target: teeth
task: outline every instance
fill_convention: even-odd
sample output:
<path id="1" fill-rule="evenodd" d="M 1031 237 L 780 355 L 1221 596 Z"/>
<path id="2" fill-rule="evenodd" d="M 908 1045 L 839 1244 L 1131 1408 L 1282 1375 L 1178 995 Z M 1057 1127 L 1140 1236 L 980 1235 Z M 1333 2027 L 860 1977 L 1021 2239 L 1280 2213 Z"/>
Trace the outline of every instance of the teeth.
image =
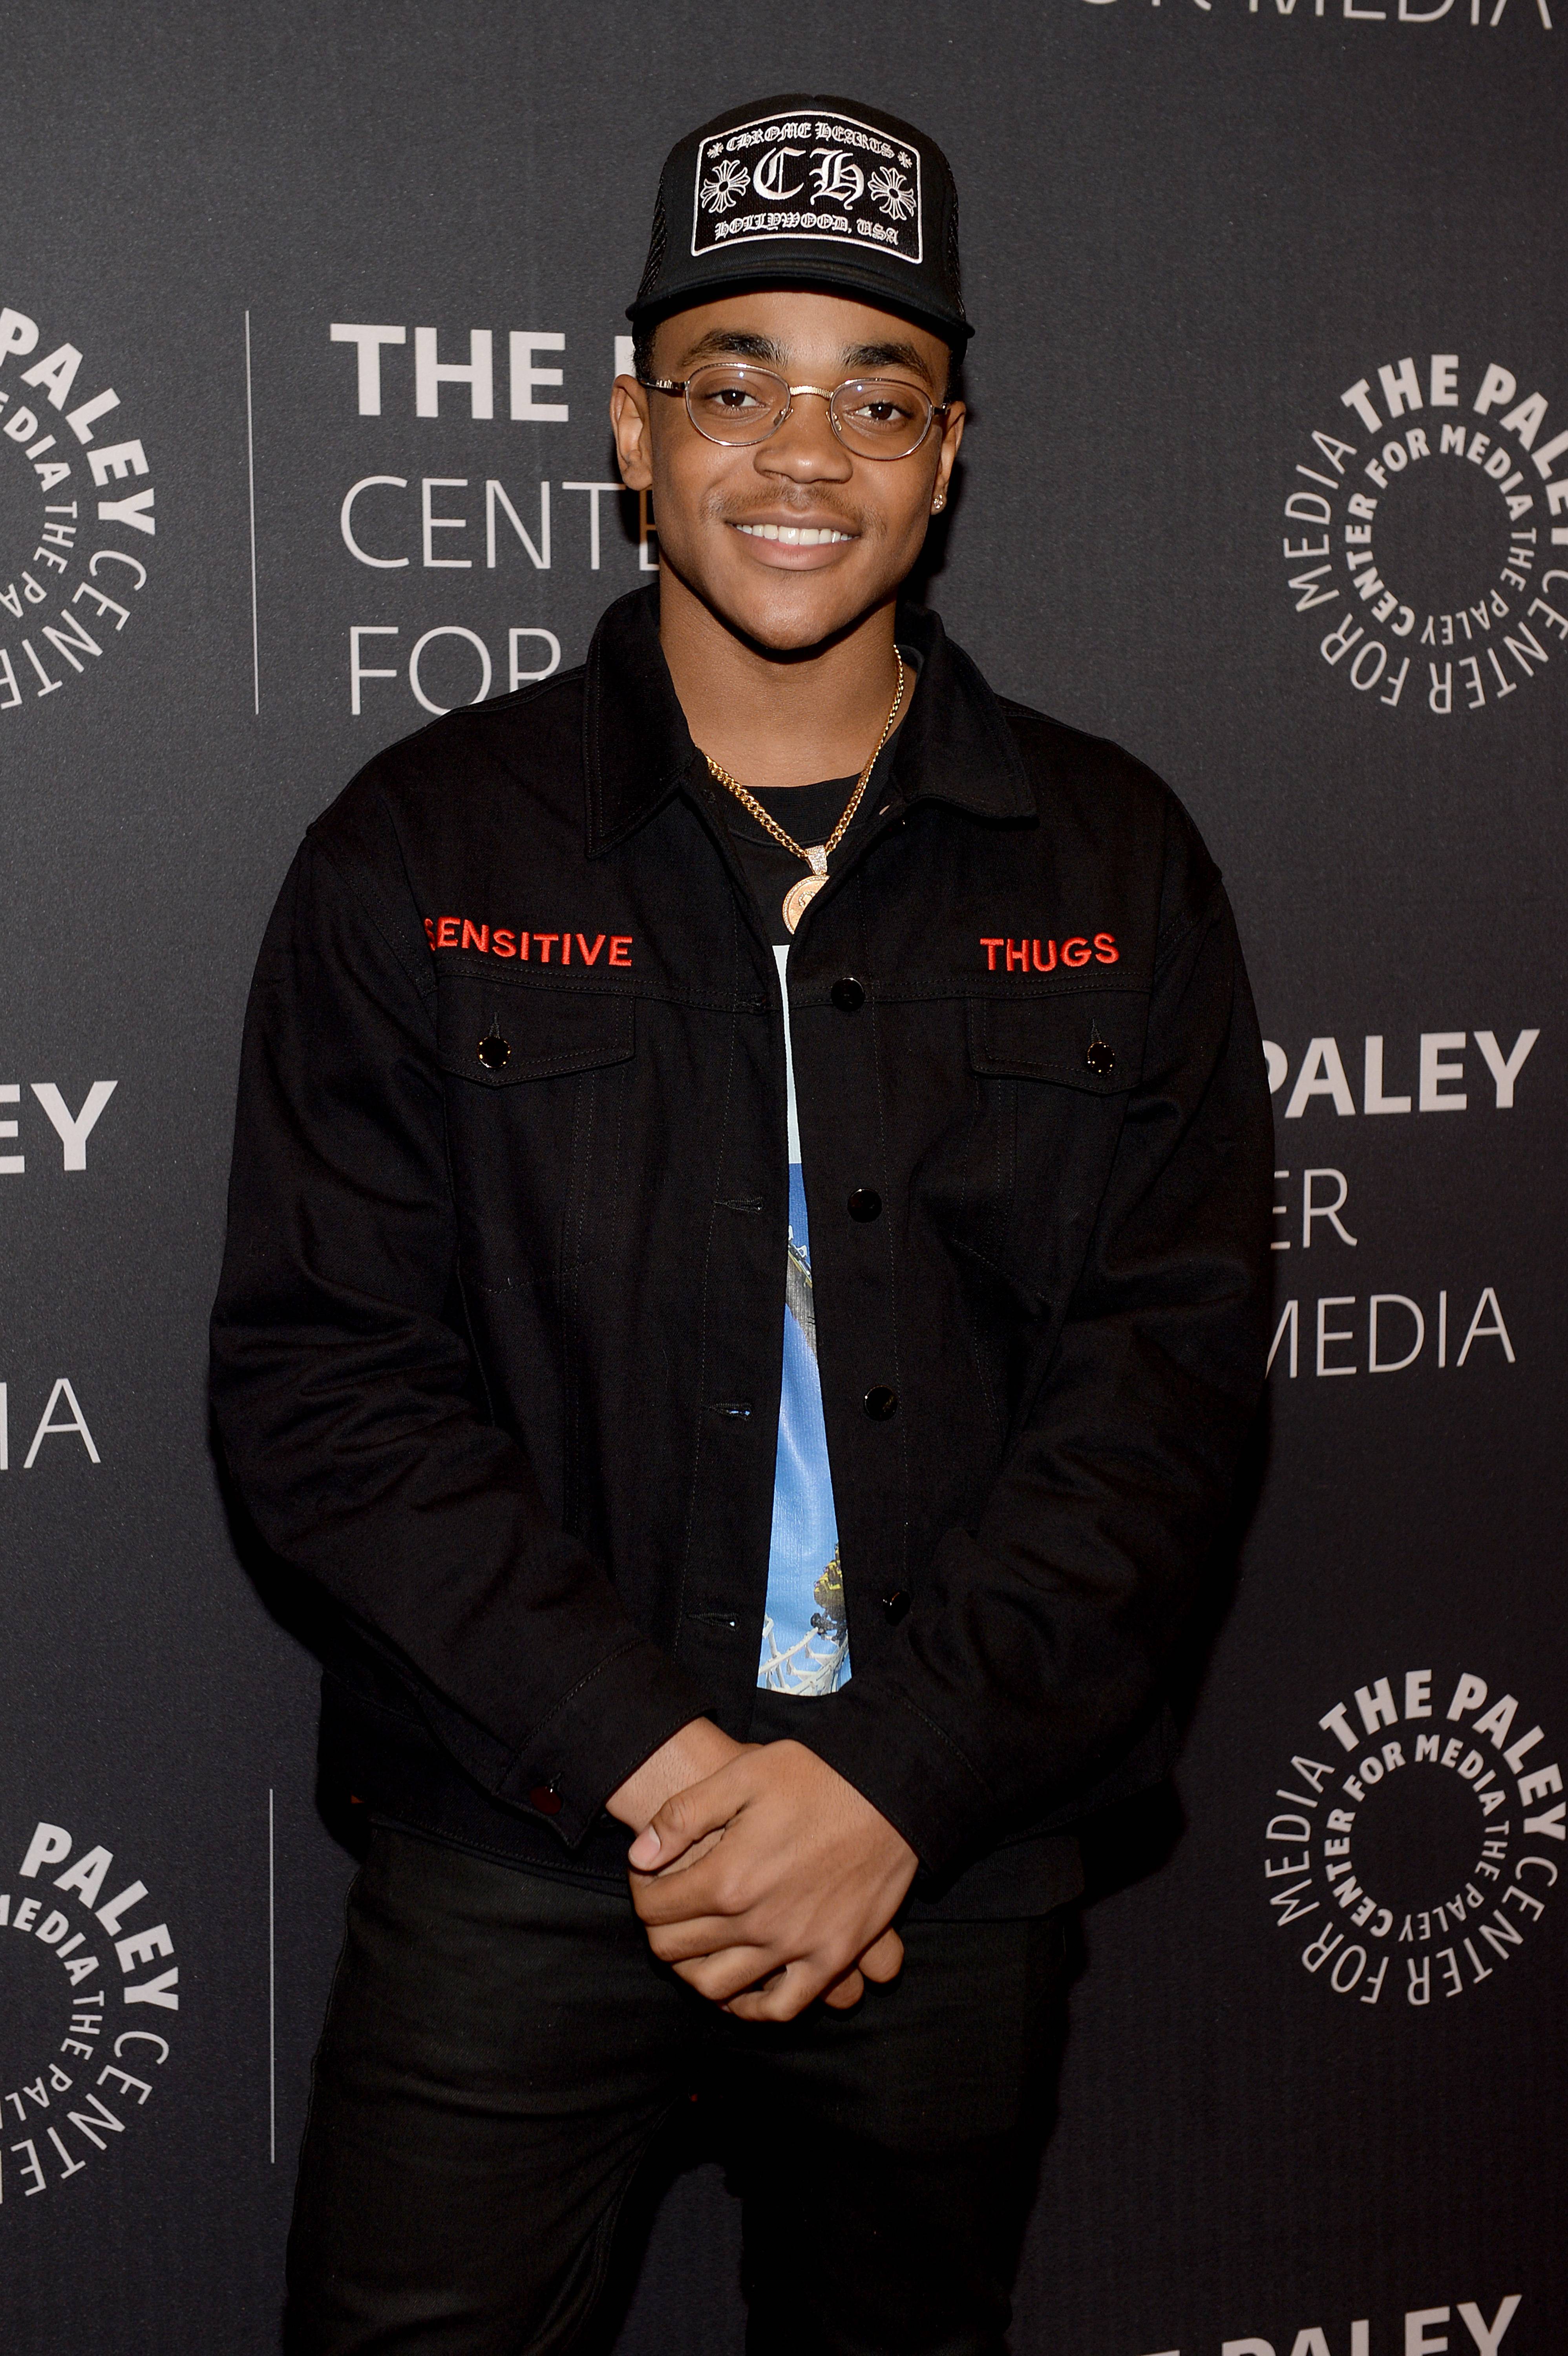
<path id="1" fill-rule="evenodd" d="M 737 527 L 743 534 L 788 545 L 804 547 L 834 542 L 848 542 L 853 535 L 829 528 L 796 527 L 765 523 Z"/>

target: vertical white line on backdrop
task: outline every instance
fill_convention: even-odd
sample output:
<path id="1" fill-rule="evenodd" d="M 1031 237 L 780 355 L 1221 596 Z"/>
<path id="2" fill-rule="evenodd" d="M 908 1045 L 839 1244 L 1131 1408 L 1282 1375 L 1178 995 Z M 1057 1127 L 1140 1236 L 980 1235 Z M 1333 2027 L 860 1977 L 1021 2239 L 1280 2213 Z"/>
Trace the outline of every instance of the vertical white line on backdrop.
<path id="1" fill-rule="evenodd" d="M 253 709 L 259 717 L 260 699 L 255 492 L 251 369 L 251 319 L 248 308 L 244 314 L 251 584 L 252 616 Z"/>
<path id="2" fill-rule="evenodd" d="M 276 2154 L 275 2014 L 275 1885 L 274 1794 L 272 1786 L 268 1789 L 268 1976 L 269 2020 L 269 2106 L 270 2163 L 275 2165 Z"/>

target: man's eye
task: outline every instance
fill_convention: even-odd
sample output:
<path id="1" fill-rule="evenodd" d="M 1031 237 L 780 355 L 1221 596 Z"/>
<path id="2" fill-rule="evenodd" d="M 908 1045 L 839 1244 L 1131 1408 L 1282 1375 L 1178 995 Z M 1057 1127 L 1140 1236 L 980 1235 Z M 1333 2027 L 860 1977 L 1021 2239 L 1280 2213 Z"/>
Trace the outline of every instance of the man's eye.
<path id="1" fill-rule="evenodd" d="M 881 429 L 904 425 L 912 422 L 915 414 L 913 404 L 890 395 L 859 401 L 848 412 L 849 421 L 864 427 Z"/>
<path id="2" fill-rule="evenodd" d="M 763 412 L 767 405 L 751 387 L 732 384 L 700 388 L 696 395 L 698 406 L 713 417 L 730 420 L 751 417 Z"/>

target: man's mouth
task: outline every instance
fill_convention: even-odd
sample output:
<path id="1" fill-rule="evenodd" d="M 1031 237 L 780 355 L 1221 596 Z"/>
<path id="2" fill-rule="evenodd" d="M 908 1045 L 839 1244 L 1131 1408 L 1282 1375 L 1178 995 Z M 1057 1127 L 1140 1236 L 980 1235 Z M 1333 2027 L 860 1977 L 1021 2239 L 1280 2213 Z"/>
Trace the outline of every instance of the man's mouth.
<path id="1" fill-rule="evenodd" d="M 808 547 L 840 542 L 848 543 L 856 535 L 829 527 L 795 526 L 767 523 L 738 524 L 734 528 L 748 536 L 776 542 L 788 546 Z"/>

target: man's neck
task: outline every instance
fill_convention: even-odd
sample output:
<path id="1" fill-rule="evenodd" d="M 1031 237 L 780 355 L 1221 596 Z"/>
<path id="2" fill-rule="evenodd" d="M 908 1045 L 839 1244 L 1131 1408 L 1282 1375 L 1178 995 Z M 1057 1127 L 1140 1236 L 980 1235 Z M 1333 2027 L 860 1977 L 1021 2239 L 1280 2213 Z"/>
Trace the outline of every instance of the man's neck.
<path id="1" fill-rule="evenodd" d="M 852 631 L 823 647 L 784 657 L 771 654 L 731 632 L 666 565 L 660 576 L 660 639 L 677 694 L 697 745 L 750 787 L 784 787 L 858 774 L 875 748 L 892 701 L 897 680 L 892 601 L 867 616 Z M 915 681 L 907 670 L 901 720 Z"/>

